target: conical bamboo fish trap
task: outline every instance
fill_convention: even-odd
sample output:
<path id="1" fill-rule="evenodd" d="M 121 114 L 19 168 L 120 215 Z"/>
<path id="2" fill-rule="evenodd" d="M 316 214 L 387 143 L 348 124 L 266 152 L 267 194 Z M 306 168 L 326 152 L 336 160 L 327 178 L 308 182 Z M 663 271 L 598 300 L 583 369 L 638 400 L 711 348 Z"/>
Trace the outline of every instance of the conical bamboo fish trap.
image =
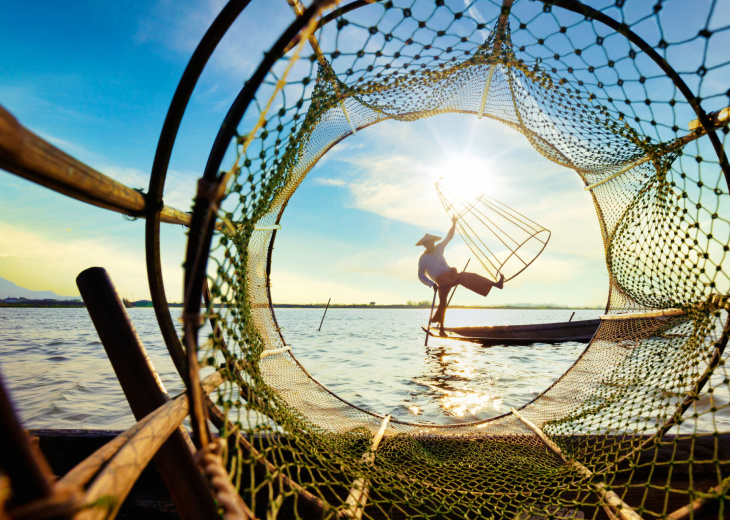
<path id="1" fill-rule="evenodd" d="M 443 185 L 436 183 L 436 188 L 440 200 L 449 217 L 458 219 L 456 229 L 473 254 L 492 279 L 497 280 L 502 273 L 505 281 L 513 279 L 533 263 L 546 247 L 551 235 L 550 231 L 505 204 L 483 194 L 469 200 L 449 193 Z"/>

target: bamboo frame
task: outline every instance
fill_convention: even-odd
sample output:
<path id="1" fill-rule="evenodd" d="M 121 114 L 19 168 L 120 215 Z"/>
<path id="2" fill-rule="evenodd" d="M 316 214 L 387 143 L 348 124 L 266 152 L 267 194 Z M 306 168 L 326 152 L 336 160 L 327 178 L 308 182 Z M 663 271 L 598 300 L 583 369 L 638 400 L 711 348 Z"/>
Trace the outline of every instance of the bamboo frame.
<path id="1" fill-rule="evenodd" d="M 365 478 L 357 478 L 354 482 L 345 503 L 349 506 L 346 510 L 340 512 L 339 516 L 359 520 L 361 519 L 369 494 L 369 479 Z M 361 464 L 374 465 L 375 454 L 385 433 L 388 424 L 392 416 L 387 415 L 382 421 L 379 429 L 375 435 L 370 449 L 361 457 Z"/>
<path id="2" fill-rule="evenodd" d="M 314 53 L 319 63 L 323 66 L 327 66 L 328 63 L 322 51 L 316 36 L 313 33 L 308 39 Z M 353 136 L 357 133 L 356 128 L 351 119 L 343 99 L 339 99 L 339 104 L 351 129 Z M 304 8 L 299 0 L 286 0 L 287 2 L 294 12 L 296 16 L 301 16 L 304 12 Z"/>
<path id="3" fill-rule="evenodd" d="M 287 346 L 282 348 L 269 350 L 265 350 L 261 353 L 260 358 L 261 359 L 278 354 L 293 350 L 292 349 L 291 346 Z"/>
<path id="4" fill-rule="evenodd" d="M 94 519 L 113 518 L 139 476 L 165 441 L 180 425 L 187 415 L 187 396 L 183 394 L 150 414 L 94 452 L 53 485 L 52 495 L 12 509 L 8 512 L 13 519 L 67 517 L 73 513 L 73 519 Z M 219 371 L 207 377 L 202 383 L 207 394 L 224 381 Z M 85 493 L 81 489 L 95 476 L 97 477 Z"/>
<path id="5" fill-rule="evenodd" d="M 600 318 L 603 321 L 607 321 L 628 320 L 632 319 L 655 318 L 668 317 L 685 315 L 686 311 L 679 309 L 668 309 L 662 310 L 630 313 L 601 315 Z"/>
<path id="6" fill-rule="evenodd" d="M 495 40 L 492 52 L 492 58 L 494 59 L 498 52 L 498 48 L 502 43 L 502 34 L 508 21 L 512 5 L 514 0 L 504 0 L 501 8 L 501 12 L 495 28 Z M 483 116 L 493 76 L 497 66 L 496 61 L 490 65 L 490 69 L 486 83 L 483 92 L 479 110 L 477 114 L 480 120 Z"/>
<path id="7" fill-rule="evenodd" d="M 710 489 L 707 494 L 696 499 L 688 505 L 681 508 L 669 514 L 667 518 L 670 520 L 688 520 L 691 518 L 698 518 L 705 508 L 711 504 L 711 502 L 718 500 L 721 496 L 726 495 L 730 489 L 730 477 L 726 477 L 721 484 Z"/>
<path id="8" fill-rule="evenodd" d="M 260 225 L 256 224 L 255 226 L 254 224 L 254 231 L 268 231 L 277 230 L 281 229 L 282 226 L 280 224 L 268 225 Z"/>
<path id="9" fill-rule="evenodd" d="M 103 467 L 107 462 L 115 456 L 125 444 L 143 431 L 152 420 L 158 415 L 164 413 L 159 409 L 138 422 L 127 430 L 98 449 L 91 455 L 81 462 L 61 478 L 59 482 L 72 486 L 82 487 L 88 483 Z M 201 383 L 204 391 L 207 395 L 224 381 L 221 372 L 215 372 L 207 377 Z M 188 398 L 183 394 L 175 399 L 168 402 L 165 406 L 172 407 L 174 402 Z"/>
<path id="10" fill-rule="evenodd" d="M 496 64 L 490 65 L 490 69 L 487 80 L 485 84 L 478 114 L 478 117 L 480 120 L 483 116 L 486 103 L 491 85 L 491 83 L 495 69 L 496 69 Z"/>
<path id="11" fill-rule="evenodd" d="M 444 187 L 436 181 L 435 186 L 439 199 L 447 214 L 452 217 L 450 210 L 459 218 L 458 230 L 461 237 L 486 271 L 497 280 L 497 275 L 501 273 L 503 267 L 514 257 L 523 263 L 523 267 L 503 280 L 507 282 L 520 274 L 536 260 L 544 250 L 551 237 L 551 232 L 536 222 L 511 208 L 505 204 L 483 194 L 477 197 L 470 204 L 459 197 L 446 192 Z M 473 228 L 462 221 L 462 216 L 469 212 L 511 253 L 501 261 L 485 242 L 479 238 Z M 528 235 L 521 243 L 510 236 L 484 212 L 475 206 L 480 203 L 496 215 L 509 221 L 523 232 Z M 533 239 L 543 244 L 538 253 L 527 263 L 517 252 L 528 242 Z M 457 211 L 456 207 L 457 203 L 464 207 L 461 211 Z M 544 241 L 539 236 L 547 232 L 547 237 Z M 509 244 L 502 237 L 508 238 Z M 466 234 L 467 229 L 472 235 Z M 454 197 L 451 201 L 448 196 Z"/>
<path id="12" fill-rule="evenodd" d="M 636 513 L 633 509 L 624 502 L 612 491 L 607 489 L 604 483 L 590 483 L 594 490 L 598 495 L 605 508 L 610 517 L 618 517 L 624 520 L 642 520 L 641 516 Z M 554 454 L 566 464 L 576 470 L 582 477 L 588 479 L 594 474 L 587 468 L 575 460 L 569 461 L 558 446 L 546 436 L 542 430 L 519 413 L 516 409 L 512 407 L 510 412 L 536 434 Z"/>
<path id="13" fill-rule="evenodd" d="M 134 217 L 145 218 L 147 207 L 145 194 L 110 178 L 62 151 L 26 128 L 8 111 L 0 105 L 0 168 L 57 192 L 98 207 Z M 160 216 L 162 222 L 187 226 L 191 224 L 191 215 L 171 207 L 163 206 Z"/>
<path id="14" fill-rule="evenodd" d="M 711 124 L 710 128 L 706 128 L 701 125 L 699 119 L 691 121 L 688 126 L 692 133 L 686 135 L 671 142 L 668 151 L 673 151 L 683 147 L 687 144 L 700 138 L 709 132 L 730 124 L 730 106 L 721 110 L 707 114 Z M 617 172 L 599 181 L 589 185 L 584 188 L 585 191 L 590 191 L 597 187 L 610 181 L 626 173 L 634 168 L 651 160 L 653 158 L 649 155 L 645 155 L 629 164 Z"/>
<path id="15" fill-rule="evenodd" d="M 713 128 L 718 128 L 726 125 L 730 123 L 730 106 L 717 111 L 706 114 Z M 699 130 L 702 131 L 702 126 L 699 119 L 692 120 L 688 126 L 690 131 L 695 131 Z"/>

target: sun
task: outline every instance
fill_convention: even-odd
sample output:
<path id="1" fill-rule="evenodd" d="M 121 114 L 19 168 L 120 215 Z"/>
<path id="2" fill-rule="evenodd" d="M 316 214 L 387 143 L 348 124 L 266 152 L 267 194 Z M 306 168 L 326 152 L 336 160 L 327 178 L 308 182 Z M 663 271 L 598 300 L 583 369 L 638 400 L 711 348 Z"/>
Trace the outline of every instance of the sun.
<path id="1" fill-rule="evenodd" d="M 466 200 L 485 194 L 498 199 L 504 188 L 498 168 L 490 158 L 480 156 L 470 153 L 462 153 L 458 154 L 448 153 L 443 160 L 429 168 L 429 172 L 433 177 L 435 182 L 439 182 L 451 192 Z"/>

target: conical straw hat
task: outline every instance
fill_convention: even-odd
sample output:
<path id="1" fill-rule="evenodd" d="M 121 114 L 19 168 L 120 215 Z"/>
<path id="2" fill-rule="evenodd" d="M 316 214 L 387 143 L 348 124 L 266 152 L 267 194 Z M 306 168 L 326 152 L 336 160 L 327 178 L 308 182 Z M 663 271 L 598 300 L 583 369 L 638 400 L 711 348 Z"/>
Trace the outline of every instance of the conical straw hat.
<path id="1" fill-rule="evenodd" d="M 423 238 L 422 238 L 414 245 L 419 246 L 425 245 L 430 242 L 435 242 L 441 239 L 441 237 L 440 237 L 426 233 Z"/>

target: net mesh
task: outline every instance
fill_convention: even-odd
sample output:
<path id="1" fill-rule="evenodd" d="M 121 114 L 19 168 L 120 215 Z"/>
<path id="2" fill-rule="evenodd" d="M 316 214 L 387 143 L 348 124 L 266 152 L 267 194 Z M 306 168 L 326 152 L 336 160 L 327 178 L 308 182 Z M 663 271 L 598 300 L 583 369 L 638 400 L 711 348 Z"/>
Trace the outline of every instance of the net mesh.
<path id="1" fill-rule="evenodd" d="M 725 354 L 730 267 L 726 260 L 730 235 L 726 160 L 727 126 L 689 131 L 699 105 L 708 113 L 730 105 L 730 59 L 727 54 L 730 23 L 724 1 L 590 2 L 590 9 L 571 1 L 406 0 L 371 3 L 328 17 L 315 32 L 316 46 L 303 41 L 275 62 L 243 117 L 230 151 L 234 175 L 219 213 L 229 230 L 216 236 L 208 259 L 213 306 L 209 310 L 224 332 L 200 343 L 200 359 L 207 364 L 229 363 L 228 382 L 215 398 L 220 411 L 231 420 L 223 434 L 233 439 L 237 430 L 245 441 L 230 442 L 230 473 L 247 502 L 263 517 L 306 517 L 314 506 L 329 516 L 443 518 L 630 517 L 629 508 L 644 518 L 665 517 L 681 507 L 704 500 L 702 515 L 726 519 L 730 470 L 730 389 Z M 271 306 L 268 277 L 275 230 L 286 204 L 309 171 L 340 140 L 384 120 L 412 121 L 447 112 L 494 119 L 521 132 L 546 159 L 574 170 L 590 190 L 598 214 L 610 279 L 608 314 L 591 344 L 558 381 L 520 411 L 477 423 L 447 426 L 390 420 L 374 457 L 367 456 L 384 416 L 346 403 L 312 378 L 292 351 L 265 354 L 286 346 Z M 563 452 L 561 458 L 526 422 L 530 422 Z"/>

